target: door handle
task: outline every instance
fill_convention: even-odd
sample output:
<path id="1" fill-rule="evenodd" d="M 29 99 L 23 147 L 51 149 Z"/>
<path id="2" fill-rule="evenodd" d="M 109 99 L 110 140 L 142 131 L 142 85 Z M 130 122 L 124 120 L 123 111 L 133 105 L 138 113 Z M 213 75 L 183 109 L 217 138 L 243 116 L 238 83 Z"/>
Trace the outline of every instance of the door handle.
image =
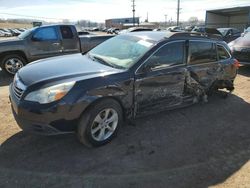
<path id="1" fill-rule="evenodd" d="M 53 45 L 57 46 L 61 44 L 59 43 L 52 43 L 52 45 Z"/>

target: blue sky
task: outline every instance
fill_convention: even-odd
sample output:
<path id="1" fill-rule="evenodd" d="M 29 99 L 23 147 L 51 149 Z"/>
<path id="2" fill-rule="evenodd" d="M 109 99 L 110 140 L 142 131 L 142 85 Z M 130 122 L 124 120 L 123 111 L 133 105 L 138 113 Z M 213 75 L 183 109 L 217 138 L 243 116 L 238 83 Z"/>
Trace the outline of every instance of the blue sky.
<path id="1" fill-rule="evenodd" d="M 11 18 L 16 17 L 20 18 L 22 16 L 12 16 L 3 13 L 22 15 L 27 15 L 37 17 L 52 18 L 56 18 L 55 20 L 49 18 L 48 21 L 59 21 L 57 19 L 68 19 L 73 21 L 83 19 L 100 22 L 104 22 L 104 20 L 109 18 L 132 17 L 131 0 L 27 0 L 23 1 L 19 0 L 0 0 L 0 18 Z M 165 15 L 167 15 L 167 20 L 176 20 L 176 12 L 177 0 L 135 0 L 136 4 L 136 16 L 140 16 L 141 20 L 145 20 L 148 11 L 149 21 L 165 21 Z M 200 19 L 205 19 L 205 10 L 211 9 L 240 6 L 250 6 L 250 0 L 181 0 L 181 9 L 182 7 L 180 18 L 182 20 L 186 20 L 192 16 L 196 16 Z"/>

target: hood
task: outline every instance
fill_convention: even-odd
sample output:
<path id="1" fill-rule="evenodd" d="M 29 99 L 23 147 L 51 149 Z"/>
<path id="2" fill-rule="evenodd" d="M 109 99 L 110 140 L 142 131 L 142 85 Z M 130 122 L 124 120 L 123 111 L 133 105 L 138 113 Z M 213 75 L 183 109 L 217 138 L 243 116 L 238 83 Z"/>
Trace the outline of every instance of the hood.
<path id="1" fill-rule="evenodd" d="M 20 39 L 16 37 L 16 38 L 1 40 L 0 43 L 0 47 L 3 47 L 11 45 L 15 45 L 22 44 L 23 43 L 23 39 Z"/>
<path id="2" fill-rule="evenodd" d="M 109 74 L 121 71 L 120 69 L 116 69 L 109 66 L 104 65 L 98 62 L 94 61 L 90 59 L 86 56 L 79 53 L 80 54 L 67 55 L 50 58 L 39 60 L 27 65 L 18 71 L 18 76 L 27 87 L 35 83 L 52 80 L 58 80 L 75 78 L 79 77 L 83 77 L 88 78 L 102 74 Z"/>

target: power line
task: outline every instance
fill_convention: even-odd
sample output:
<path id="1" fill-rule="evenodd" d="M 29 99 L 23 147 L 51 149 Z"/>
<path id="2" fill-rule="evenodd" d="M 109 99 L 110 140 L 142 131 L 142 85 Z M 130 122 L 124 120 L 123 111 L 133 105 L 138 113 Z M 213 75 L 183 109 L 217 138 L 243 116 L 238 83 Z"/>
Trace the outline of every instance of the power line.
<path id="1" fill-rule="evenodd" d="M 65 18 L 54 18 L 42 17 L 36 16 L 24 15 L 20 14 L 6 13 L 0 13 L 2 15 L 16 16 L 20 17 L 24 17 L 36 19 L 47 19 L 58 20 L 62 20 Z"/>
<path id="2" fill-rule="evenodd" d="M 133 26 L 135 26 L 135 0 L 132 0 L 132 5 L 133 19 Z"/>
<path id="3" fill-rule="evenodd" d="M 179 26 L 179 22 L 180 8 L 180 0 L 177 0 L 177 26 Z"/>

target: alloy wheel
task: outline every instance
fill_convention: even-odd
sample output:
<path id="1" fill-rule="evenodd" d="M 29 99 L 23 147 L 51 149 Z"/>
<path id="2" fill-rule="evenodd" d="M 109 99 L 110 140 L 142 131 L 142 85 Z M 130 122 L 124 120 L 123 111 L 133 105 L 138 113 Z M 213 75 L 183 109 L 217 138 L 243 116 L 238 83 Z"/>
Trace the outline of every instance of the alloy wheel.
<path id="1" fill-rule="evenodd" d="M 11 74 L 15 74 L 18 70 L 24 66 L 23 62 L 19 59 L 17 58 L 9 58 L 11 59 L 7 59 L 5 62 L 5 68 L 7 72 Z"/>
<path id="2" fill-rule="evenodd" d="M 118 123 L 118 114 L 114 109 L 110 108 L 107 108 L 98 113 L 98 114 L 95 118 L 92 124 L 91 129 L 91 135 L 95 141 L 103 141 L 107 139 L 113 134 L 117 127 Z"/>

